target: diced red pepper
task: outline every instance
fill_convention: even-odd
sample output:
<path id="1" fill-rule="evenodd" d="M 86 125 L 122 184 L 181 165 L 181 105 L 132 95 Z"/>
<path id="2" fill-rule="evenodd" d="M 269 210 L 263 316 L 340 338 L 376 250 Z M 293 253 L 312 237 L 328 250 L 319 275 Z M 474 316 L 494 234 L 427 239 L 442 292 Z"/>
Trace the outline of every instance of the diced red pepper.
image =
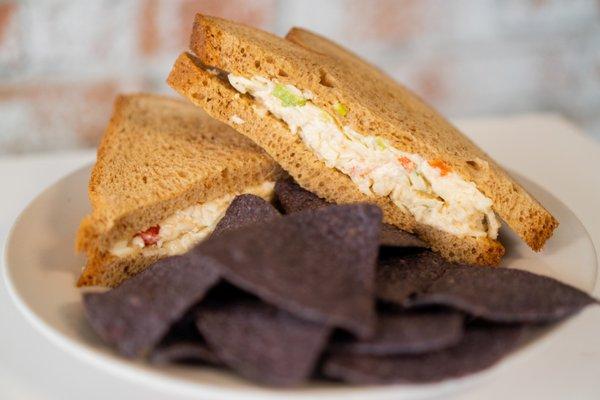
<path id="1" fill-rule="evenodd" d="M 151 227 L 145 231 L 143 231 L 138 234 L 142 239 L 144 242 L 145 246 L 147 246 L 152 245 L 157 243 L 159 239 L 160 226 L 155 226 Z"/>
<path id="2" fill-rule="evenodd" d="M 399 160 L 400 164 L 407 170 L 410 172 L 414 170 L 415 166 L 415 165 L 409 158 L 402 156 L 404 157 L 400 157 Z"/>
<path id="3" fill-rule="evenodd" d="M 440 175 L 443 176 L 447 175 L 448 173 L 452 171 L 451 167 L 448 165 L 443 161 L 438 159 L 439 160 L 435 160 L 429 161 L 429 164 L 440 171 Z"/>

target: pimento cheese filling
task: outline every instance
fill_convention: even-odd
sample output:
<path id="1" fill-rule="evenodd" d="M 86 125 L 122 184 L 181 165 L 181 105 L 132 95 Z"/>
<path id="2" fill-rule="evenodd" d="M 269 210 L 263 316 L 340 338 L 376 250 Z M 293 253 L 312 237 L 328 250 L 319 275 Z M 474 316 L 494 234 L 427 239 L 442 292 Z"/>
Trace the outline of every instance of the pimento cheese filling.
<path id="1" fill-rule="evenodd" d="M 171 256 L 185 253 L 211 233 L 224 215 L 227 209 L 237 194 L 229 194 L 202 204 L 192 205 L 171 215 L 157 225 L 140 232 L 132 237 L 118 241 L 110 248 L 110 253 L 117 257 L 123 257 L 140 252 L 145 256 Z M 268 201 L 272 200 L 274 189 L 274 182 L 267 181 L 259 185 L 247 188 L 242 193 L 256 195 Z"/>
<path id="2" fill-rule="evenodd" d="M 441 160 L 427 160 L 418 155 L 396 149 L 383 137 L 362 135 L 349 126 L 340 126 L 330 113 L 312 103 L 313 95 L 310 91 L 303 91 L 292 85 L 284 84 L 259 76 L 249 78 L 228 74 L 228 81 L 238 92 L 252 96 L 256 103 L 255 111 L 260 116 L 259 110 L 265 109 L 277 118 L 285 122 L 292 134 L 297 134 L 327 167 L 337 169 L 351 178 L 361 192 L 369 196 L 389 197 L 397 207 L 412 214 L 417 221 L 455 235 L 496 238 L 500 224 L 492 210 L 492 201 L 480 192 L 474 183 L 464 180 Z M 342 104 L 336 103 L 333 108 L 338 115 L 343 116 L 352 111 Z"/>

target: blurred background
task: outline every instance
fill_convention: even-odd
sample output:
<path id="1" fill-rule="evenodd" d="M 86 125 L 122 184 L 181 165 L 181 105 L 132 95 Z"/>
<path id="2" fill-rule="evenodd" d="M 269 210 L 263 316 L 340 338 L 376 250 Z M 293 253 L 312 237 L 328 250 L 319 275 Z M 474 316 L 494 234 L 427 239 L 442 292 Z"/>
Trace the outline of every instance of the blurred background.
<path id="1" fill-rule="evenodd" d="M 96 145 L 108 120 L 115 94 L 124 91 L 149 91 L 173 94 L 164 82 L 175 56 L 186 49 L 194 14 L 198 12 L 230 18 L 283 35 L 294 25 L 302 26 L 328 36 L 362 55 L 417 92 L 450 117 L 493 116 L 535 112 L 558 112 L 583 127 L 589 134 L 600 140 L 600 1 L 594 0 L 237 0 L 172 0 L 12 1 L 0 0 L 0 154 L 56 150 Z"/>

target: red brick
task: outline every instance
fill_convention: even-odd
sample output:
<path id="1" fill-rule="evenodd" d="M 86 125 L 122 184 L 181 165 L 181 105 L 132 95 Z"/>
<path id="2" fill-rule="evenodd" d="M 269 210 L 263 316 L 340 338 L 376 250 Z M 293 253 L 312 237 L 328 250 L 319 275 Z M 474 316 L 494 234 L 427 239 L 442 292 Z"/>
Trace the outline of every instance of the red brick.
<path id="1" fill-rule="evenodd" d="M 381 40 L 406 41 L 420 35 L 426 28 L 426 17 L 428 2 L 421 0 L 381 0 L 377 1 L 355 0 L 347 3 L 348 14 L 345 18 L 345 28 L 346 35 L 355 38 Z"/>
<path id="2" fill-rule="evenodd" d="M 14 2 L 7 2 L 5 3 L 0 3 L 0 47 L 5 39 L 6 30 L 11 20 L 16 13 L 17 8 L 17 4 Z"/>
<path id="3" fill-rule="evenodd" d="M 430 103 L 439 103 L 443 100 L 445 100 L 448 94 L 446 89 L 444 86 L 443 72 L 438 65 L 430 65 L 432 66 L 424 67 L 419 70 L 414 80 L 415 82 L 415 91 Z"/>
<path id="4" fill-rule="evenodd" d="M 147 0 L 143 3 L 139 19 L 139 44 L 142 55 L 151 55 L 156 53 L 160 46 L 159 39 L 158 21 L 159 1 L 157 0 Z"/>
<path id="5" fill-rule="evenodd" d="M 14 75 L 22 65 L 23 46 L 22 39 L 23 30 L 20 24 L 19 16 L 20 12 L 20 7 L 18 3 L 12 1 L 4 2 L 0 1 L 0 74 Z"/>
<path id="6" fill-rule="evenodd" d="M 119 90 L 119 86 L 117 82 L 111 80 L 92 83 L 69 83 L 48 85 L 38 84 L 13 85 L 0 87 L 0 114 L 4 115 L 10 109 L 13 114 L 12 121 L 16 126 L 2 126 L 6 136 L 17 138 L 6 144 L 2 151 L 19 151 L 23 149 L 37 147 L 46 148 L 86 146 L 96 145 L 108 122 L 114 99 Z"/>

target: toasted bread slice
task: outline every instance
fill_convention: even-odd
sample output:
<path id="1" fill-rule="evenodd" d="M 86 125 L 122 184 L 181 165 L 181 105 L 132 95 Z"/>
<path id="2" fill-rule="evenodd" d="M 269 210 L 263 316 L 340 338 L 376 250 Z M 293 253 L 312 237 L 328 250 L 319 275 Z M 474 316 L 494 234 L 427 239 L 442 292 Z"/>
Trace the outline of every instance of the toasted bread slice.
<path id="1" fill-rule="evenodd" d="M 482 193 L 493 201 L 493 208 L 534 250 L 539 250 L 557 225 L 556 220 L 518 184 L 509 177 L 495 162 L 440 115 L 411 92 L 375 68 L 333 43 L 304 31 L 307 35 L 289 34 L 300 45 L 253 28 L 217 18 L 197 15 L 191 41 L 191 49 L 197 55 L 181 54 L 168 79 L 170 85 L 217 119 L 228 123 L 261 146 L 305 188 L 332 202 L 347 203 L 364 201 L 375 202 L 383 209 L 385 221 L 406 230 L 415 232 L 449 260 L 478 264 L 492 265 L 498 263 L 504 251 L 501 243 L 488 237 L 456 236 L 417 222 L 413 216 L 395 205 L 386 197 L 371 197 L 364 195 L 347 175 L 327 166 L 280 120 L 269 114 L 263 116 L 254 111 L 252 98 L 238 93 L 227 81 L 206 69 L 210 66 L 243 77 L 262 76 L 312 93 L 311 102 L 335 117 L 341 125 L 348 126 L 360 133 L 384 138 L 396 149 L 419 155 L 427 160 L 441 160 L 466 181 L 473 182 Z M 342 116 L 335 112 L 335 104 L 344 104 L 351 111 Z M 233 116 L 245 122 L 241 124 L 231 123 Z"/>
<path id="2" fill-rule="evenodd" d="M 186 102 L 156 95 L 141 94 L 117 97 L 114 113 L 99 147 L 88 188 L 92 211 L 82 222 L 76 238 L 76 248 L 87 253 L 87 264 L 79 280 L 78 285 L 94 285 L 113 286 L 144 268 L 157 259 L 156 255 L 145 257 L 139 254 L 116 257 L 110 251 L 115 244 L 124 238 L 128 239 L 166 219 L 177 211 L 231 194 L 240 193 L 249 187 L 256 186 L 266 181 L 274 181 L 282 172 L 275 162 L 256 145 L 227 126 L 212 119 L 201 110 Z"/>

